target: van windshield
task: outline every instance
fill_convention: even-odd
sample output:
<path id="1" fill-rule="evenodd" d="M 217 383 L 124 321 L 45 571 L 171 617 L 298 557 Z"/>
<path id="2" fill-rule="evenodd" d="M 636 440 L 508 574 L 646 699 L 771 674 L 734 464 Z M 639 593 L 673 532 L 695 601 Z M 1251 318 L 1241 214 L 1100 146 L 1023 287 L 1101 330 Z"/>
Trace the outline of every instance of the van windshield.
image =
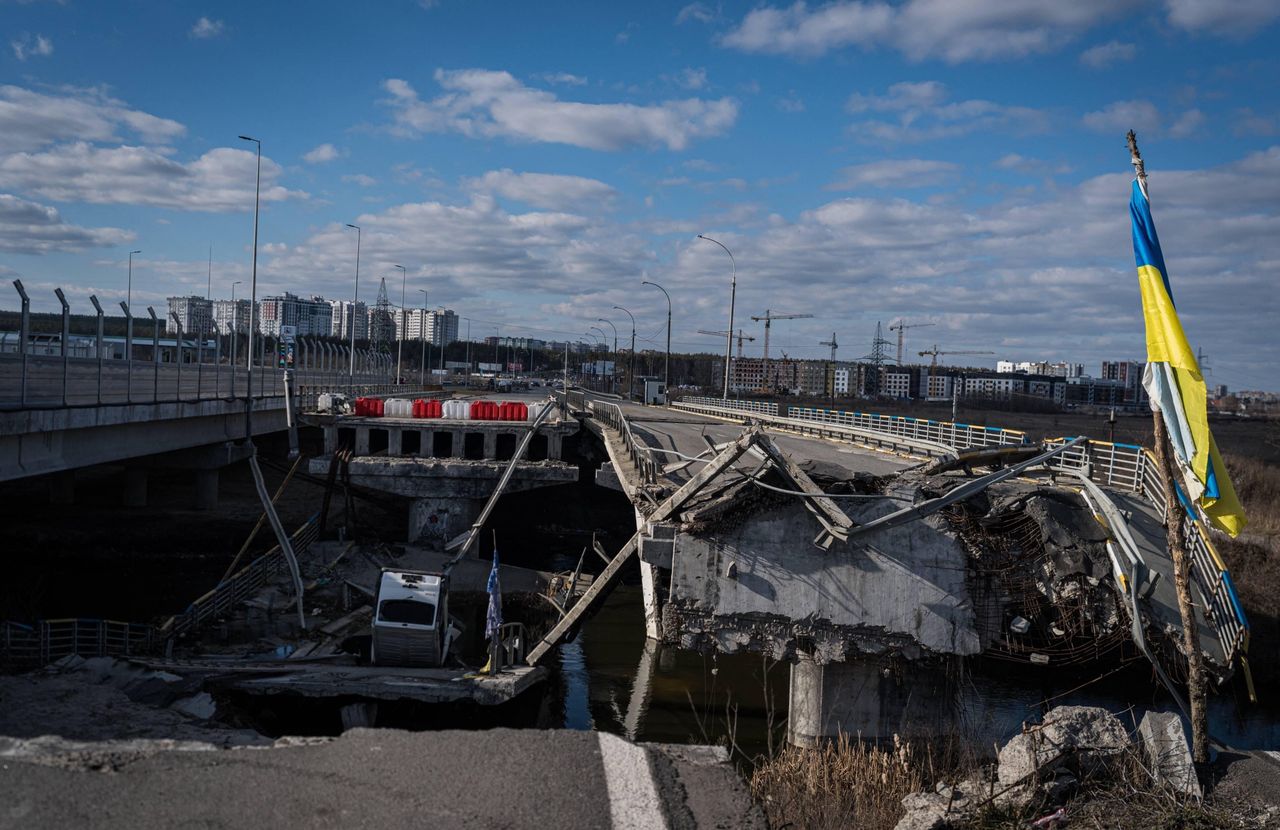
<path id="1" fill-rule="evenodd" d="M 381 622 L 402 623 L 429 626 L 433 625 L 435 621 L 435 603 L 409 599 L 396 599 L 394 600 L 385 600 L 380 603 L 378 617 Z"/>

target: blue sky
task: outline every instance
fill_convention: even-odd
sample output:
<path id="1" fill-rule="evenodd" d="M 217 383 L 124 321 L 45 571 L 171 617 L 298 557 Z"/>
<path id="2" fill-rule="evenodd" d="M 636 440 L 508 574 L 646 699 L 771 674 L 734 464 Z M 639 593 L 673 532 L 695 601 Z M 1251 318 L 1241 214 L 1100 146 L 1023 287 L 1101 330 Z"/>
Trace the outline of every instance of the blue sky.
<path id="1" fill-rule="evenodd" d="M 773 352 L 816 358 L 834 330 L 844 359 L 867 354 L 877 320 L 935 323 L 909 334 L 908 348 L 992 349 L 994 359 L 1098 361 L 1143 357 L 1141 314 L 1128 232 L 1126 128 L 1137 129 L 1151 178 L 1153 210 L 1190 340 L 1210 356 L 1209 383 L 1280 390 L 1276 276 L 1280 263 L 1279 2 L 1258 0 L 1001 0 L 923 0 L 789 4 L 380 2 L 362 3 L 0 2 L 0 276 L 23 279 L 38 310 L 56 309 L 53 287 L 65 287 L 76 311 L 88 311 L 90 292 L 112 305 L 124 296 L 127 251 L 134 248 L 135 305 L 205 290 L 211 244 L 214 297 L 249 277 L 254 159 L 239 133 L 261 138 L 264 152 L 259 289 L 350 298 L 355 251 L 350 222 L 363 226 L 360 298 L 372 301 L 381 276 L 399 301 L 399 263 L 409 268 L 408 303 L 444 304 L 477 321 L 471 332 L 578 338 L 603 315 L 630 333 L 618 304 L 635 312 L 642 347 L 660 345 L 666 302 L 646 278 L 672 292 L 675 348 L 715 351 L 722 345 L 696 331 L 727 326 L 729 257 L 696 234 L 713 235 L 735 252 L 739 283 L 737 325 L 758 336 L 764 310 L 814 314 L 773 327 Z"/>

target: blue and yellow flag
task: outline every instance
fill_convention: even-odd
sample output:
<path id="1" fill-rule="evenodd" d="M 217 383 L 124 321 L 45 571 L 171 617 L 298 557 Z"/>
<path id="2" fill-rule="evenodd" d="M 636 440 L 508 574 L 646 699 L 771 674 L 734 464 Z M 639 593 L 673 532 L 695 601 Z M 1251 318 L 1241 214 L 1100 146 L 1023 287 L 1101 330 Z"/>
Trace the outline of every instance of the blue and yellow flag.
<path id="1" fill-rule="evenodd" d="M 1151 399 L 1153 409 L 1160 412 L 1167 426 L 1185 492 L 1214 526 L 1235 537 L 1245 525 L 1245 516 L 1208 426 L 1206 385 L 1194 353 L 1187 340 L 1175 308 L 1167 270 L 1151 215 L 1148 198 L 1138 180 L 1132 185 L 1131 210 L 1133 240 L 1145 320 L 1148 362 L 1143 382 Z"/>

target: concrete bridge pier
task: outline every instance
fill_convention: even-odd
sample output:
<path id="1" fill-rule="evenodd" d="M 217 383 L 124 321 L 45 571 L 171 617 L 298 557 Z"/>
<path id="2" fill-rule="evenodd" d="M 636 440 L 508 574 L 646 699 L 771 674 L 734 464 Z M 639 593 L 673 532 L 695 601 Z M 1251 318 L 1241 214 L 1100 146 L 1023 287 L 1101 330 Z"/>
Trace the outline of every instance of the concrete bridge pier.
<path id="1" fill-rule="evenodd" d="M 247 460 L 252 450 L 243 444 L 228 441 L 223 443 L 162 454 L 138 460 L 126 468 L 123 495 L 124 507 L 138 508 L 147 506 L 149 472 L 154 469 L 176 469 L 190 472 L 194 477 L 194 490 L 193 507 L 198 510 L 216 510 L 221 469 L 232 464 Z"/>
<path id="2" fill-rule="evenodd" d="M 839 662 L 818 663 L 812 656 L 802 654 L 791 666 L 789 699 L 788 742 L 801 746 L 814 746 L 843 734 L 868 740 L 891 740 L 896 735 L 903 738 L 936 737 L 955 722 L 957 707 L 955 691 L 944 668 L 935 662 L 922 662 L 859 654 Z"/>

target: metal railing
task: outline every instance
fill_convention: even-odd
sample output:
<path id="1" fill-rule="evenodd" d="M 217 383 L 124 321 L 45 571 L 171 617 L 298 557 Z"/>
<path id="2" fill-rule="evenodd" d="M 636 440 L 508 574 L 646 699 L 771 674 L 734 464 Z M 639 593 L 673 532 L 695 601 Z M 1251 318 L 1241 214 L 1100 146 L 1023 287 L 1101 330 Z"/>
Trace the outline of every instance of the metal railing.
<path id="1" fill-rule="evenodd" d="M 155 629 L 148 624 L 96 619 L 67 618 L 51 620 L 41 620 L 29 625 L 8 621 L 0 622 L 0 664 L 9 667 L 39 667 L 70 655 L 83 657 L 124 656 L 146 654 L 154 651 L 157 641 Z"/>
<path id="2" fill-rule="evenodd" d="M 660 466 L 654 458 L 647 445 L 635 436 L 628 421 L 619 405 L 601 401 L 591 401 L 588 405 L 594 416 L 619 433 L 630 458 L 640 475 L 643 482 L 647 484 L 655 484 L 660 476 Z"/>
<path id="3" fill-rule="evenodd" d="M 786 417 L 793 419 L 838 424 L 940 444 L 961 449 L 1024 444 L 1028 441 L 1024 432 L 1002 428 L 922 419 L 905 416 L 835 410 L 809 407 L 788 407 Z"/>
<path id="4" fill-rule="evenodd" d="M 1191 511 L 1184 511 L 1184 531 L 1190 562 L 1191 576 L 1199 592 L 1206 617 L 1214 627 L 1229 660 L 1248 649 L 1249 625 L 1226 565 L 1214 547 L 1202 521 Z M 1152 504 L 1162 520 L 1166 510 L 1162 476 L 1155 458 L 1149 450 L 1136 445 L 1092 441 L 1068 450 L 1056 458 L 1051 468 L 1079 472 L 1098 484 L 1137 494 Z M 1070 439 L 1060 438 L 1045 442 L 1050 445 L 1066 443 Z"/>
<path id="5" fill-rule="evenodd" d="M 196 629 L 206 621 L 219 618 L 250 597 L 264 584 L 286 565 L 283 550 L 277 545 L 191 603 L 187 609 L 165 622 L 158 630 L 160 636 L 167 639 Z M 290 536 L 295 555 L 302 555 L 319 536 L 318 515 L 311 517 Z"/>
<path id="6" fill-rule="evenodd" d="M 685 397 L 680 402 L 693 405 L 717 408 L 775 416 L 779 415 L 779 404 L 765 401 L 701 397 Z"/>

